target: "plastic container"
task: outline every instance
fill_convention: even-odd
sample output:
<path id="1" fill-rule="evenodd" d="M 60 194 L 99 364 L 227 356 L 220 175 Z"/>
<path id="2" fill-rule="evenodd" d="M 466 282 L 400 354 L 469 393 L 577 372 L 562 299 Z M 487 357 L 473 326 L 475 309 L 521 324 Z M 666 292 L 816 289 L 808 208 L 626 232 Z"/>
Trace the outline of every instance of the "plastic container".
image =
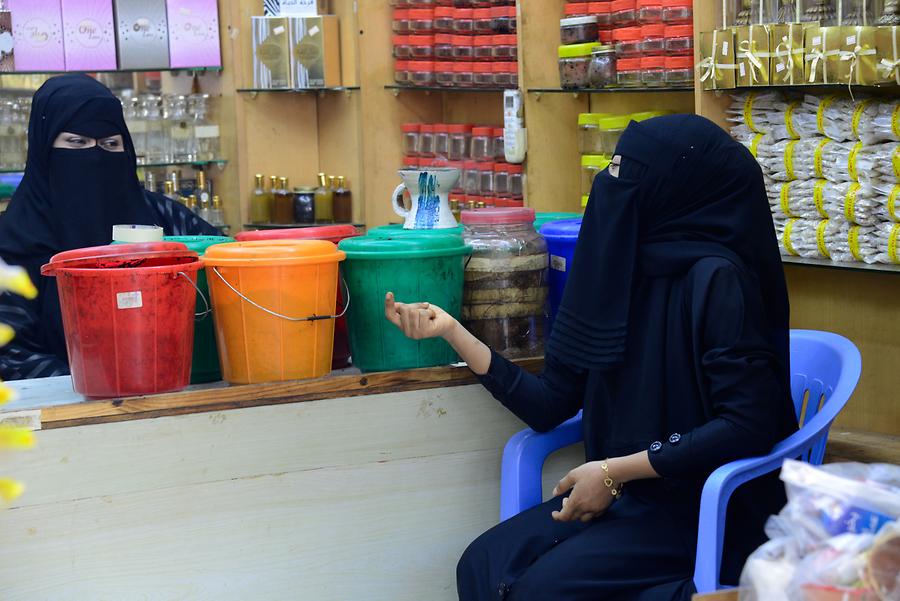
<path id="1" fill-rule="evenodd" d="M 470 35 L 474 33 L 474 20 L 473 9 L 469 8 L 458 8 L 454 10 L 453 19 L 453 31 L 457 34 Z"/>
<path id="2" fill-rule="evenodd" d="M 434 152 L 437 157 L 447 158 L 449 153 L 449 124 L 434 124 Z M 452 64 L 450 64 L 451 74 L 452 76 Z"/>
<path id="3" fill-rule="evenodd" d="M 571 269 L 575 248 L 580 230 L 582 219 L 576 214 L 568 214 L 572 216 L 566 220 L 547 222 L 538 229 L 546 241 L 548 249 L 550 269 L 548 277 L 549 289 L 549 304 L 548 335 L 552 329 L 553 321 L 561 303 L 568 275 Z"/>
<path id="4" fill-rule="evenodd" d="M 597 41 L 599 29 L 597 16 L 582 16 L 566 18 L 560 20 L 560 40 L 562 45 L 588 43 Z"/>
<path id="5" fill-rule="evenodd" d="M 623 58 L 640 57 L 642 53 L 642 32 L 640 27 L 628 27 L 615 29 L 612 36 L 615 41 L 615 51 L 617 58 Z"/>
<path id="6" fill-rule="evenodd" d="M 693 20 L 693 0 L 662 0 L 663 4 L 663 21 L 668 24 L 692 24 Z"/>
<path id="7" fill-rule="evenodd" d="M 447 228 L 427 230 L 404 229 L 403 224 L 391 224 L 389 225 L 377 226 L 369 229 L 366 234 L 367 237 L 384 238 L 409 237 L 438 236 L 456 235 L 462 237 L 465 228 L 461 225 L 451 228 Z M 457 201 L 461 195 L 457 194 L 451 194 Z"/>
<path id="8" fill-rule="evenodd" d="M 424 60 L 433 58 L 434 48 L 434 36 L 430 35 L 408 35 L 410 59 L 414 60 Z"/>
<path id="9" fill-rule="evenodd" d="M 196 253 L 188 250 L 184 244 L 168 242 L 138 244 L 123 244 L 72 250 L 57 254 L 41 270 L 42 275 L 57 278 L 60 307 L 74 390 L 90 398 L 114 398 L 183 390 L 190 381 L 193 348 L 197 274 L 203 266 Z"/>
<path id="10" fill-rule="evenodd" d="M 617 59 L 617 84 L 621 87 L 641 87 L 641 60 L 638 56 L 634 58 L 623 58 Z"/>
<path id="11" fill-rule="evenodd" d="M 582 174 L 581 183 L 581 188 L 582 196 L 589 196 L 593 183 L 594 177 L 608 166 L 611 158 L 607 155 L 583 155 L 581 158 L 581 170 Z"/>
<path id="12" fill-rule="evenodd" d="M 664 53 L 666 49 L 666 26 L 661 23 L 646 25 L 641 26 L 641 50 L 644 55 L 659 55 Z"/>
<path id="13" fill-rule="evenodd" d="M 638 23 L 645 25 L 662 23 L 663 5 L 662 0 L 636 0 L 637 19 Z"/>
<path id="14" fill-rule="evenodd" d="M 335 316 L 338 284 L 338 263 L 344 260 L 344 253 L 337 250 L 333 243 L 320 240 L 261 240 L 213 246 L 207 252 L 204 261 L 210 286 L 223 375 L 233 385 L 322 377 L 332 369 L 335 320 L 322 317 Z"/>
<path id="15" fill-rule="evenodd" d="M 476 62 L 472 64 L 473 76 L 473 85 L 476 87 L 493 87 L 493 68 L 491 62 Z"/>
<path id="16" fill-rule="evenodd" d="M 468 61 L 461 62 L 455 62 L 453 66 L 454 78 L 454 87 L 472 87 L 474 78 L 473 63 Z"/>
<path id="17" fill-rule="evenodd" d="M 454 60 L 459 61 L 471 61 L 473 57 L 473 36 L 463 35 L 454 35 L 452 38 L 452 55 Z"/>
<path id="18" fill-rule="evenodd" d="M 403 35 L 410 33 L 409 10 L 407 9 L 400 9 L 398 8 L 393 11 L 392 29 L 394 33 Z"/>
<path id="19" fill-rule="evenodd" d="M 401 130 L 403 137 L 404 155 L 411 157 L 417 157 L 419 152 L 419 139 L 421 127 L 421 124 L 416 123 L 401 124 Z"/>
<path id="20" fill-rule="evenodd" d="M 434 64 L 434 80 L 437 85 L 451 87 L 454 85 L 454 75 L 453 68 L 455 63 L 451 61 L 436 61 Z"/>
<path id="21" fill-rule="evenodd" d="M 599 30 L 612 27 L 612 19 L 611 6 L 612 2 L 609 0 L 598 2 L 590 2 L 588 5 L 588 9 L 589 15 L 596 17 Z"/>
<path id="22" fill-rule="evenodd" d="M 599 32 L 599 41 L 601 45 L 606 45 L 613 46 L 614 42 L 613 35 L 614 31 L 611 27 L 606 29 L 601 29 Z"/>
<path id="23" fill-rule="evenodd" d="M 456 354 L 443 339 L 411 340 L 384 318 L 384 300 L 387 292 L 393 292 L 397 301 L 404 302 L 428 301 L 435 304 L 457 319 L 461 317 L 464 269 L 464 263 L 471 250 L 457 233 L 438 234 L 431 233 L 418 235 L 401 235 L 386 238 L 368 236 L 342 241 L 338 247 L 348 255 L 343 269 L 352 300 L 348 314 L 349 335 L 354 365 L 364 372 L 420 368 L 451 364 L 457 360 Z"/>
<path id="24" fill-rule="evenodd" d="M 477 194 L 484 196 L 492 196 L 494 193 L 494 186 L 493 182 L 494 174 L 494 162 L 478 162 L 478 189 Z"/>
<path id="25" fill-rule="evenodd" d="M 453 60 L 453 49 L 452 42 L 453 36 L 450 34 L 436 34 L 434 37 L 434 44 L 433 55 L 435 59 L 444 60 Z"/>
<path id="26" fill-rule="evenodd" d="M 604 115 L 597 113 L 581 113 L 578 117 L 578 149 L 580 154 L 601 154 L 604 152 L 598 124 L 598 120 Z"/>
<path id="27" fill-rule="evenodd" d="M 505 161 L 505 153 L 504 128 L 494 128 L 492 132 L 492 140 L 493 156 L 496 161 Z"/>
<path id="28" fill-rule="evenodd" d="M 692 56 L 671 56 L 666 59 L 665 67 L 666 71 L 665 80 L 667 85 L 675 87 L 684 87 L 693 85 L 694 81 L 694 68 Z"/>
<path id="29" fill-rule="evenodd" d="M 613 0 L 611 4 L 611 24 L 617 28 L 633 26 L 637 24 L 637 13 L 635 0 Z"/>
<path id="30" fill-rule="evenodd" d="M 421 124 L 419 132 L 418 149 L 418 156 L 432 158 L 435 154 L 434 125 L 432 124 Z"/>
<path id="31" fill-rule="evenodd" d="M 434 19 L 433 23 L 435 32 L 440 33 L 452 33 L 454 30 L 454 9 L 450 6 L 440 6 L 434 8 L 433 15 Z"/>
<path id="32" fill-rule="evenodd" d="M 616 66 L 617 62 L 615 50 L 612 46 L 606 45 L 602 45 L 595 48 L 592 52 L 589 66 L 588 79 L 588 84 L 590 88 L 598 89 L 616 85 L 617 81 L 617 77 Z"/>
<path id="33" fill-rule="evenodd" d="M 492 39 L 492 59 L 499 61 L 515 61 L 517 58 L 517 35 L 505 34 L 503 35 L 494 35 Z"/>
<path id="34" fill-rule="evenodd" d="M 493 61 L 493 36 L 487 35 L 479 35 L 474 38 L 473 45 L 473 59 L 477 61 Z"/>
<path id="35" fill-rule="evenodd" d="M 565 45 L 558 47 L 560 79 L 561 87 L 568 89 L 588 87 L 589 79 L 589 68 L 591 52 L 600 45 L 594 42 L 589 44 Z"/>
<path id="36" fill-rule="evenodd" d="M 405 35 L 395 35 L 392 37 L 393 53 L 394 58 L 403 60 L 410 58 L 410 53 L 409 36 Z"/>
<path id="37" fill-rule="evenodd" d="M 539 212 L 535 214 L 534 226 L 537 233 L 542 233 L 542 228 L 544 224 L 554 222 L 574 219 L 578 219 L 582 217 L 582 213 L 566 212 Z"/>
<path id="38" fill-rule="evenodd" d="M 469 159 L 470 155 L 470 151 L 472 126 L 464 124 L 451 124 L 448 126 L 449 138 L 449 149 L 448 158 L 452 161 L 463 161 Z"/>
<path id="39" fill-rule="evenodd" d="M 205 270 L 201 269 L 197 275 L 197 287 L 200 294 L 197 299 L 195 310 L 197 317 L 194 324 L 194 338 L 190 384 L 196 384 L 214 382 L 222 379 L 215 333 L 214 320 L 212 313 L 208 311 L 210 299 L 208 283 Z M 208 248 L 214 245 L 235 242 L 234 238 L 219 236 L 171 236 L 163 238 L 165 241 L 184 244 L 190 250 L 202 257 Z"/>
<path id="40" fill-rule="evenodd" d="M 463 179 L 463 189 L 466 195 L 480 195 L 479 161 L 468 160 L 464 162 L 464 170 L 462 175 Z"/>
<path id="41" fill-rule="evenodd" d="M 493 161 L 493 127 L 474 127 L 471 132 L 471 157 L 477 161 Z"/>
<path id="42" fill-rule="evenodd" d="M 533 229 L 535 214 L 533 209 L 498 208 L 462 212 L 461 219 L 466 229 L 463 237 L 473 250 L 472 257 L 466 265 L 462 324 L 478 338 L 500 354 L 510 359 L 539 356 L 543 353 L 545 311 L 548 289 L 548 259 L 546 241 Z"/>
<path id="43" fill-rule="evenodd" d="M 564 14 L 566 18 L 571 18 L 584 17 L 589 15 L 589 2 L 567 2 L 564 8 Z"/>
<path id="44" fill-rule="evenodd" d="M 675 113 L 673 111 L 663 110 L 657 111 L 647 111 L 637 112 L 629 114 L 626 118 L 627 120 L 639 122 L 656 117 Z"/>
<path id="45" fill-rule="evenodd" d="M 410 84 L 418 86 L 428 86 L 434 84 L 434 63 L 431 61 L 409 61 L 409 80 Z"/>
<path id="46" fill-rule="evenodd" d="M 689 24 L 685 25 L 667 25 L 665 28 L 665 51 L 672 55 L 693 55 L 694 42 L 693 41 L 693 26 Z"/>
<path id="47" fill-rule="evenodd" d="M 394 80 L 397 85 L 405 85 L 409 84 L 409 61 L 396 60 L 394 64 Z"/>
<path id="48" fill-rule="evenodd" d="M 491 8 L 477 8 L 473 10 L 473 30 L 475 34 L 481 36 L 493 34 L 494 31 L 492 27 L 491 12 Z"/>
<path id="49" fill-rule="evenodd" d="M 420 8 L 418 9 L 409 9 L 408 13 L 409 21 L 409 29 L 411 34 L 430 34 L 434 32 L 434 9 Z"/>
<path id="50" fill-rule="evenodd" d="M 644 86 L 653 87 L 659 87 L 665 85 L 665 56 L 646 56 L 641 58 L 641 82 Z"/>
<path id="51" fill-rule="evenodd" d="M 495 33 L 504 34 L 513 34 L 517 32 L 517 26 L 516 5 L 507 5 L 505 6 L 496 6 L 492 8 L 491 13 L 492 28 Z"/>
<path id="52" fill-rule="evenodd" d="M 627 116 L 619 116 L 611 115 L 598 117 L 597 122 L 600 138 L 599 152 L 596 154 L 614 155 L 616 146 L 621 136 L 631 119 Z M 636 64 L 639 71 L 639 59 L 631 59 L 637 60 Z"/>
<path id="53" fill-rule="evenodd" d="M 524 169 L 522 164 L 509 164 L 507 169 L 509 173 L 509 195 L 513 200 L 520 201 L 524 198 Z"/>
<path id="54" fill-rule="evenodd" d="M 352 225 L 330 225 L 315 227 L 274 230 L 251 231 L 238 233 L 235 237 L 237 241 L 306 240 L 323 240 L 336 244 L 345 239 L 360 236 L 359 230 Z M 338 317 L 335 322 L 332 369 L 343 369 L 351 364 L 347 329 L 346 317 Z M 339 284 L 336 299 L 336 313 L 340 314 L 345 308 L 344 290 Z"/>

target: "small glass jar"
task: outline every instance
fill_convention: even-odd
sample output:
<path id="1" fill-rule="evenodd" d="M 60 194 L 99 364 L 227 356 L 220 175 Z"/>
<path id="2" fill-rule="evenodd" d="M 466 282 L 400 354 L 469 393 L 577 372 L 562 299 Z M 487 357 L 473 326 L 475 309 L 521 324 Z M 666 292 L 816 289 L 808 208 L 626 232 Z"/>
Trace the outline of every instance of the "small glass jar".
<path id="1" fill-rule="evenodd" d="M 492 38 L 492 59 L 500 61 L 517 60 L 517 35 L 505 34 L 503 35 L 494 35 Z"/>
<path id="2" fill-rule="evenodd" d="M 476 87 L 493 87 L 493 65 L 489 62 L 475 62 L 473 65 L 473 85 Z"/>
<path id="3" fill-rule="evenodd" d="M 410 58 L 414 60 L 425 60 L 433 58 L 434 46 L 434 36 L 430 35 L 408 35 L 410 54 Z"/>
<path id="4" fill-rule="evenodd" d="M 473 44 L 473 59 L 477 61 L 491 61 L 493 58 L 493 36 L 487 35 L 479 35 L 474 37 Z"/>
<path id="5" fill-rule="evenodd" d="M 453 33 L 454 17 L 454 9 L 449 6 L 440 6 L 435 8 L 434 9 L 434 30 L 438 33 Z"/>
<path id="6" fill-rule="evenodd" d="M 493 190 L 496 197 L 507 197 L 509 194 L 509 177 L 508 164 L 504 162 L 496 162 L 494 165 Z"/>
<path id="7" fill-rule="evenodd" d="M 420 124 L 418 147 L 418 157 L 434 158 L 435 154 L 435 147 L 434 124 Z"/>
<path id="8" fill-rule="evenodd" d="M 597 122 L 600 137 L 597 154 L 612 156 L 615 152 L 619 139 L 627 126 L 630 120 L 629 116 L 606 115 L 598 117 Z M 622 59 L 626 61 L 634 61 L 634 65 L 627 65 L 630 69 L 638 72 L 637 78 L 638 84 L 640 80 L 640 59 Z"/>
<path id="9" fill-rule="evenodd" d="M 464 192 L 468 195 L 475 195 L 479 194 L 480 177 L 479 174 L 479 164 L 477 161 L 469 160 L 464 162 L 464 167 L 463 176 L 464 180 L 463 185 Z"/>
<path id="10" fill-rule="evenodd" d="M 577 136 L 579 154 L 601 154 L 602 150 L 601 141 L 598 124 L 598 119 L 603 115 L 596 113 L 581 113 L 578 117 L 578 138 Z"/>
<path id="11" fill-rule="evenodd" d="M 437 85 L 448 87 L 452 87 L 454 84 L 454 76 L 453 67 L 455 63 L 451 61 L 434 61 L 434 80 Z"/>
<path id="12" fill-rule="evenodd" d="M 584 16 L 565 18 L 560 20 L 560 36 L 561 44 L 565 45 L 570 44 L 578 44 L 594 42 L 598 39 L 598 30 L 597 18 L 594 16 Z"/>
<path id="13" fill-rule="evenodd" d="M 646 56 L 641 58 L 641 82 L 644 86 L 651 87 L 659 87 L 665 85 L 665 56 Z"/>
<path id="14" fill-rule="evenodd" d="M 568 2 L 564 8 L 564 14 L 566 18 L 584 17 L 589 15 L 589 2 Z"/>
<path id="15" fill-rule="evenodd" d="M 509 175 L 509 197 L 515 200 L 521 200 L 524 196 L 524 172 L 523 165 L 519 164 L 509 164 L 507 168 Z"/>
<path id="16" fill-rule="evenodd" d="M 616 53 L 612 46 L 603 45 L 597 47 L 592 51 L 588 75 L 588 84 L 590 88 L 599 89 L 616 85 L 617 81 L 616 62 Z"/>
<path id="17" fill-rule="evenodd" d="M 446 163 L 446 167 L 453 168 L 459 170 L 460 176 L 457 180 L 451 192 L 454 193 L 463 194 L 464 192 L 463 186 L 464 182 L 464 162 L 460 161 L 450 161 Z"/>
<path id="18" fill-rule="evenodd" d="M 493 156 L 492 137 L 493 131 L 493 127 L 474 127 L 471 132 L 471 158 L 477 161 L 493 161 Z"/>
<path id="19" fill-rule="evenodd" d="M 508 7 L 504 5 L 499 5 L 491 7 L 491 27 L 493 31 L 498 34 L 505 34 L 512 33 L 515 29 L 510 27 L 510 22 L 508 14 Z"/>
<path id="20" fill-rule="evenodd" d="M 680 25 L 667 25 L 665 28 L 665 51 L 672 55 L 693 55 L 694 44 L 693 31 L 693 26 L 689 24 L 684 24 Z"/>
<path id="21" fill-rule="evenodd" d="M 454 10 L 453 19 L 453 31 L 457 34 L 470 35 L 474 33 L 474 26 L 473 9 L 469 8 L 458 8 Z"/>
<path id="22" fill-rule="evenodd" d="M 434 32 L 434 13 L 433 9 L 409 9 L 408 13 L 409 19 L 409 27 L 410 33 L 417 34 L 430 34 Z"/>
<path id="23" fill-rule="evenodd" d="M 492 134 L 493 139 L 492 141 L 493 153 L 495 161 L 505 161 L 505 148 L 503 128 L 494 128 Z"/>
<path id="24" fill-rule="evenodd" d="M 494 87 L 510 88 L 512 84 L 511 74 L 507 66 L 508 62 L 492 62 L 492 83 Z"/>
<path id="25" fill-rule="evenodd" d="M 449 154 L 449 124 L 434 124 L 434 152 L 436 157 L 447 159 Z M 451 74 L 451 82 L 452 80 L 452 72 Z"/>
<path id="26" fill-rule="evenodd" d="M 493 33 L 490 8 L 477 8 L 473 10 L 473 30 L 476 35 L 488 35 Z"/>
<path id="27" fill-rule="evenodd" d="M 434 63 L 431 61 L 409 61 L 409 83 L 416 86 L 428 86 L 434 84 Z"/>
<path id="28" fill-rule="evenodd" d="M 393 14 L 392 29 L 394 33 L 401 35 L 410 33 L 409 10 L 407 9 L 394 9 Z"/>
<path id="29" fill-rule="evenodd" d="M 403 135 L 403 144 L 405 157 L 419 157 L 419 141 L 421 126 L 419 123 L 407 123 L 401 125 L 401 131 Z"/>
<path id="30" fill-rule="evenodd" d="M 478 194 L 485 196 L 493 195 L 494 162 L 478 162 Z"/>
<path id="31" fill-rule="evenodd" d="M 634 58 L 621 58 L 617 59 L 617 85 L 621 87 L 639 87 L 641 84 L 641 60 L 639 56 Z"/>
<path id="32" fill-rule="evenodd" d="M 693 0 L 663 0 L 663 10 L 662 17 L 664 22 L 668 24 L 692 24 L 693 20 Z"/>
<path id="33" fill-rule="evenodd" d="M 666 71 L 665 81 L 668 86 L 677 87 L 685 87 L 693 85 L 694 81 L 694 68 L 692 56 L 671 56 L 667 57 L 665 65 Z"/>
<path id="34" fill-rule="evenodd" d="M 663 9 L 662 0 L 636 0 L 637 19 L 639 24 L 646 25 L 662 23 L 662 15 Z"/>
<path id="35" fill-rule="evenodd" d="M 462 161 L 469 160 L 470 156 L 471 136 L 472 126 L 465 124 L 452 124 L 448 126 L 449 136 L 449 147 L 448 158 L 452 161 Z"/>
<path id="36" fill-rule="evenodd" d="M 608 166 L 610 162 L 610 157 L 606 155 L 583 155 L 581 158 L 581 192 L 583 196 L 589 196 L 593 185 L 594 178 Z"/>
<path id="37" fill-rule="evenodd" d="M 590 2 L 588 8 L 589 14 L 596 17 L 597 19 L 598 28 L 602 29 L 612 27 L 611 8 L 611 0 L 605 0 L 607 1 L 594 2 Z"/>
<path id="38" fill-rule="evenodd" d="M 613 37 L 615 41 L 615 53 L 618 58 L 640 57 L 642 53 L 642 33 L 640 27 L 629 27 L 627 28 L 618 28 L 613 31 Z"/>
<path id="39" fill-rule="evenodd" d="M 657 55 L 665 52 L 666 40 L 665 34 L 666 26 L 661 23 L 646 25 L 641 26 L 641 51 L 645 54 Z"/>
<path id="40" fill-rule="evenodd" d="M 592 51 L 600 45 L 594 42 L 589 44 L 565 45 L 558 47 L 560 82 L 561 88 L 574 89 L 587 87 L 589 82 L 589 67 Z"/>
<path id="41" fill-rule="evenodd" d="M 392 37 L 393 53 L 393 58 L 403 60 L 410 58 L 410 51 L 409 36 L 403 35 L 395 35 Z"/>
<path id="42" fill-rule="evenodd" d="M 454 87 L 472 87 L 474 79 L 473 63 L 469 61 L 460 61 L 454 63 L 453 67 L 454 79 Z"/>
<path id="43" fill-rule="evenodd" d="M 463 35 L 454 35 L 452 38 L 452 56 L 455 61 L 471 61 L 474 55 L 473 46 L 473 36 Z"/>
<path id="44" fill-rule="evenodd" d="M 635 0 L 614 0 L 611 4 L 611 20 L 613 25 L 618 28 L 625 27 L 630 27 L 637 24 L 637 14 Z"/>
<path id="45" fill-rule="evenodd" d="M 403 61 L 397 60 L 394 64 L 394 80 L 397 85 L 405 85 L 409 84 L 409 62 L 404 60 Z"/>
<path id="46" fill-rule="evenodd" d="M 447 61 L 448 60 L 453 60 L 453 53 L 452 40 L 453 36 L 449 34 L 436 34 L 434 37 L 434 43 L 433 54 L 435 59 Z"/>

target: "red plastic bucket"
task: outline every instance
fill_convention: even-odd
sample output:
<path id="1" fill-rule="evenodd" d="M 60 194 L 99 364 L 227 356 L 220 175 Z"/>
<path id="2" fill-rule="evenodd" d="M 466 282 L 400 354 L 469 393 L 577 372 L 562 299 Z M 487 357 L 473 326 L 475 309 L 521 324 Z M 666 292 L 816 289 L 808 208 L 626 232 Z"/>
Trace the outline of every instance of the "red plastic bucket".
<path id="1" fill-rule="evenodd" d="M 336 244 L 345 239 L 361 235 L 355 226 L 347 224 L 299 228 L 249 231 L 236 234 L 235 238 L 238 242 L 268 240 L 326 240 Z M 336 320 L 335 325 L 333 360 L 332 369 L 338 369 L 347 367 L 351 364 L 346 318 L 342 316 Z M 337 313 L 342 313 L 345 306 L 340 284 L 337 293 Z"/>
<path id="2" fill-rule="evenodd" d="M 73 250 L 57 254 L 41 270 L 43 275 L 56 277 L 71 372 L 75 391 L 91 398 L 107 398 L 175 391 L 182 389 L 189 384 L 193 343 L 197 273 L 203 267 L 197 255 L 181 243 L 157 243 L 114 245 Z"/>

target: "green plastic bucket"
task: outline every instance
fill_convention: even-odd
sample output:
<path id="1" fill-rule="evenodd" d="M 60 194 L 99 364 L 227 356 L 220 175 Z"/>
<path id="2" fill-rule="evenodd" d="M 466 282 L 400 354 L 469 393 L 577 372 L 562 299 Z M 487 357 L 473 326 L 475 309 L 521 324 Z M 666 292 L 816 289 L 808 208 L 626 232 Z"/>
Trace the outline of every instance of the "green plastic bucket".
<path id="1" fill-rule="evenodd" d="M 583 217 L 584 214 L 572 212 L 540 212 L 535 215 L 534 227 L 536 231 L 540 232 L 543 225 L 548 222 L 557 221 L 577 219 Z"/>
<path id="2" fill-rule="evenodd" d="M 195 321 L 194 343 L 190 384 L 196 384 L 218 381 L 222 379 L 217 346 L 216 342 L 213 316 L 208 310 L 206 303 L 211 302 L 206 274 L 206 270 L 202 270 L 198 273 L 197 282 L 198 288 L 203 298 L 198 295 L 196 313 L 205 315 Z M 234 242 L 233 238 L 221 236 L 166 236 L 163 241 L 179 242 L 185 244 L 189 250 L 196 252 L 202 257 L 207 249 L 213 245 Z"/>
<path id="3" fill-rule="evenodd" d="M 447 365 L 457 361 L 457 355 L 443 339 L 410 340 L 384 317 L 384 299 L 387 292 L 393 292 L 399 302 L 432 302 L 458 319 L 461 313 L 465 261 L 472 251 L 458 235 L 429 235 L 419 236 L 401 235 L 394 238 L 369 236 L 347 239 L 340 242 L 339 247 L 348 256 L 342 267 L 351 296 L 348 314 L 349 338 L 354 365 L 364 372 L 397 370 Z"/>
<path id="4" fill-rule="evenodd" d="M 428 229 L 404 229 L 402 224 L 391 224 L 389 225 L 379 226 L 368 229 L 367 235 L 373 237 L 398 236 L 424 236 L 453 234 L 463 236 L 464 228 L 461 224 L 454 228 Z"/>

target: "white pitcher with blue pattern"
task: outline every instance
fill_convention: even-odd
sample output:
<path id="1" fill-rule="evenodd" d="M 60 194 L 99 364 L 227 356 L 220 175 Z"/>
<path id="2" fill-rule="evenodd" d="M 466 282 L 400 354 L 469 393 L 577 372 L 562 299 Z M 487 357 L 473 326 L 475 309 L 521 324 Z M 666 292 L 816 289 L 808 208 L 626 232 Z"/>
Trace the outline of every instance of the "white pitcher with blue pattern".
<path id="1" fill-rule="evenodd" d="M 429 167 L 416 169 L 403 169 L 398 171 L 403 182 L 395 189 L 391 200 L 394 211 L 404 219 L 404 229 L 444 229 L 457 227 L 457 222 L 451 211 L 448 198 L 450 192 L 459 180 L 460 170 L 456 168 Z M 399 201 L 404 190 L 408 190 L 411 200 L 411 207 L 407 210 Z"/>

